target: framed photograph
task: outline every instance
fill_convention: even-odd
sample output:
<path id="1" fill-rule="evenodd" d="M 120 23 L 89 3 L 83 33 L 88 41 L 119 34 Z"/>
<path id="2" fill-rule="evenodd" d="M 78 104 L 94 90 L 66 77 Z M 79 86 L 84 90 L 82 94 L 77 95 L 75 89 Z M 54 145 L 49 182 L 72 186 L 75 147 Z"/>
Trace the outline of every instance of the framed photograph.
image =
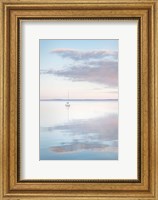
<path id="1" fill-rule="evenodd" d="M 32 0 L 15 0 L 11 1 L 3 0 L 1 4 L 1 35 L 0 44 L 1 48 L 0 89 L 0 143 L 0 181 L 0 199 L 10 200 L 67 199 L 78 200 L 99 199 L 114 200 L 119 199 L 142 200 L 148 199 L 158 200 L 158 161 L 157 104 L 158 30 L 157 26 L 158 18 L 158 2 L 153 0 L 126 0 L 122 1 L 116 0 L 111 1 L 107 0 L 100 1 L 94 0 L 89 1 L 83 0 L 78 1 Z"/>

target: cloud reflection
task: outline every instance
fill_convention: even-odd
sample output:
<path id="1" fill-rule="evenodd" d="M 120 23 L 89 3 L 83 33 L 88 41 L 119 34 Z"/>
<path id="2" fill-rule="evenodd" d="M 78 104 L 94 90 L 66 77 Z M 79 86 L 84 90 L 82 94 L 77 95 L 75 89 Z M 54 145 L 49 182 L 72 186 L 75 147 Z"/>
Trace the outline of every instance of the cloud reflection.
<path id="1" fill-rule="evenodd" d="M 101 117 L 93 119 L 85 120 L 74 120 L 64 124 L 59 125 L 52 127 L 44 127 L 40 129 L 43 130 L 50 131 L 53 135 L 53 132 L 59 131 L 63 136 L 63 139 L 67 135 L 69 139 L 67 139 L 64 143 L 62 140 L 60 144 L 53 144 L 49 149 L 54 152 L 59 153 L 65 153 L 87 151 L 108 152 L 117 152 L 118 150 L 118 115 L 116 114 L 112 114 L 110 115 Z"/>
<path id="2" fill-rule="evenodd" d="M 117 152 L 118 148 L 117 146 L 115 147 L 110 146 L 105 144 L 93 143 L 84 143 L 74 142 L 72 143 L 67 145 L 59 146 L 55 146 L 50 148 L 50 150 L 55 152 L 62 153 L 68 153 L 84 151 L 86 150 L 91 151 L 97 151 L 101 152 L 99 151 L 110 152 Z"/>

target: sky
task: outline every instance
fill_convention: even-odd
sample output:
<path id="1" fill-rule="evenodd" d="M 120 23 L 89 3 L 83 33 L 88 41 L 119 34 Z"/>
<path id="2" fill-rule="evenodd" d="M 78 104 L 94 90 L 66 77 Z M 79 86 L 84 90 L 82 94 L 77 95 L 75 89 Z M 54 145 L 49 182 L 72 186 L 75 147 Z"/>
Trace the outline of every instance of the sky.
<path id="1" fill-rule="evenodd" d="M 41 39 L 40 44 L 40 99 L 64 99 L 68 98 L 68 92 L 70 99 L 118 99 L 118 40 L 55 40 Z"/>

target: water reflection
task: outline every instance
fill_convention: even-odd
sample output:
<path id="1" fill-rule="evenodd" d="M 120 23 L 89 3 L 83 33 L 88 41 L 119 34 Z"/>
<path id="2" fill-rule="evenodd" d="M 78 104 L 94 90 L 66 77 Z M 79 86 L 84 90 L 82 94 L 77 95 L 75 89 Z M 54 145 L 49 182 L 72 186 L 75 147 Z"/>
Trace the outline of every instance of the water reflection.
<path id="1" fill-rule="evenodd" d="M 74 152 L 87 150 L 96 151 L 101 151 L 112 152 L 110 151 L 115 152 L 117 152 L 117 147 L 112 147 L 108 145 L 104 144 L 96 143 L 80 143 L 77 141 L 78 142 L 74 142 L 71 144 L 67 145 L 55 146 L 50 148 L 51 151 L 62 153 Z"/>
<path id="2" fill-rule="evenodd" d="M 73 118 L 75 110 L 73 110 L 73 106 L 66 108 L 67 116 L 67 120 L 60 122 L 60 120 L 54 124 L 46 122 L 50 126 L 40 126 L 40 159 L 47 159 L 49 160 L 54 159 L 58 160 L 63 159 L 70 160 L 68 159 L 79 160 L 111 160 L 118 159 L 118 118 L 117 109 L 112 112 L 108 112 L 108 110 L 105 110 L 106 106 L 104 101 L 102 104 L 102 112 L 99 111 L 100 117 L 98 114 L 97 103 L 93 109 L 94 114 L 88 118 L 83 115 L 78 118 Z M 70 112 L 73 114 L 70 116 Z M 113 102 L 110 103 L 113 104 Z"/>
<path id="3" fill-rule="evenodd" d="M 69 111 L 70 107 L 66 107 L 67 111 L 67 118 L 69 122 L 69 117 L 70 119 L 69 114 L 70 116 Z"/>

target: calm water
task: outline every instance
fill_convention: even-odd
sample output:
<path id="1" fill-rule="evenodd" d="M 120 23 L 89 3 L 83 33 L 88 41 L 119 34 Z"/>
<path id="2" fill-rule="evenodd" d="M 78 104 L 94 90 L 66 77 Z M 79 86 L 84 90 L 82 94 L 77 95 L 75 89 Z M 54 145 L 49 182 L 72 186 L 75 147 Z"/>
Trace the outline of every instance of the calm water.
<path id="1" fill-rule="evenodd" d="M 118 101 L 70 101 L 70 106 L 68 109 L 65 105 L 66 101 L 41 101 L 40 104 L 40 160 L 118 160 Z"/>

